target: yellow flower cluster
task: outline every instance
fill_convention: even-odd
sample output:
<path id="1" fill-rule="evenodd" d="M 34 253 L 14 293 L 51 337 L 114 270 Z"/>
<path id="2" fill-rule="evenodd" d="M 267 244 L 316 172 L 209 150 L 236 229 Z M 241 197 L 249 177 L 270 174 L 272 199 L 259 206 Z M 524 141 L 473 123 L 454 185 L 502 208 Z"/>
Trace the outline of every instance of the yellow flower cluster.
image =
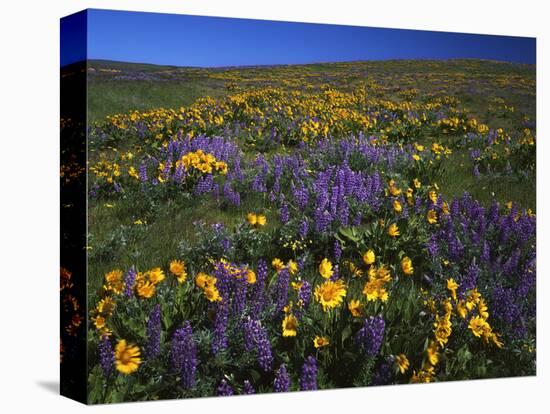
<path id="1" fill-rule="evenodd" d="M 187 170 L 194 169 L 204 174 L 210 174 L 214 171 L 218 172 L 222 175 L 227 174 L 228 166 L 224 161 L 218 161 L 212 154 L 203 152 L 205 151 L 200 149 L 193 152 L 189 152 L 183 155 L 180 160 L 176 161 L 176 168 L 181 165 Z M 159 165 L 159 169 L 163 169 Z"/>
<path id="2" fill-rule="evenodd" d="M 161 268 L 157 267 L 145 272 L 138 272 L 136 276 L 135 283 L 134 287 L 136 295 L 141 298 L 150 299 L 156 292 L 156 286 L 166 278 L 164 272 Z"/>
<path id="3" fill-rule="evenodd" d="M 368 280 L 364 286 L 363 293 L 366 297 L 368 301 L 373 301 L 380 300 L 383 302 L 387 302 L 389 295 L 385 287 L 387 283 L 388 283 L 392 280 L 391 275 L 389 270 L 386 266 L 382 264 L 377 268 L 373 265 L 370 266 L 368 272 Z"/>
<path id="4" fill-rule="evenodd" d="M 218 302 L 222 300 L 222 299 L 216 286 L 217 279 L 214 277 L 200 271 L 195 278 L 195 282 L 196 286 L 203 290 L 205 297 L 211 302 Z"/>
<path id="5" fill-rule="evenodd" d="M 250 225 L 254 227 L 262 227 L 266 225 L 266 219 L 265 215 L 253 213 L 252 212 L 247 214 L 247 220 Z"/>
<path id="6" fill-rule="evenodd" d="M 114 179 L 121 175 L 121 168 L 119 164 L 115 162 L 111 162 L 104 159 L 99 161 L 94 164 L 89 166 L 89 171 L 95 175 L 98 179 L 104 180 L 110 184 L 113 183 Z"/>

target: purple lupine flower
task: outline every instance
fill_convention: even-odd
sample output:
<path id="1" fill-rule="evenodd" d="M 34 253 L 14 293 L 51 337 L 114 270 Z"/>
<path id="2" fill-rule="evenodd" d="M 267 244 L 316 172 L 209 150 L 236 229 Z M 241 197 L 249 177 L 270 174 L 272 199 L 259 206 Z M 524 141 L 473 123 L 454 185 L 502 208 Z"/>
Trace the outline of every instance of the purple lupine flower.
<path id="1" fill-rule="evenodd" d="M 489 263 L 491 256 L 489 255 L 491 255 L 489 243 L 488 244 L 487 240 L 484 240 L 481 255 L 481 261 L 484 263 Z"/>
<path id="2" fill-rule="evenodd" d="M 333 246 L 333 254 L 334 260 L 335 262 L 339 262 L 341 258 L 342 254 L 342 250 L 341 245 L 338 239 L 335 239 Z"/>
<path id="3" fill-rule="evenodd" d="M 274 383 L 274 392 L 288 392 L 290 388 L 290 378 L 284 364 L 283 363 L 276 372 Z"/>
<path id="4" fill-rule="evenodd" d="M 380 316 L 372 316 L 364 320 L 365 321 L 362 328 L 357 333 L 355 339 L 356 343 L 360 348 L 363 351 L 369 356 L 375 356 L 379 351 L 384 337 L 385 325 L 384 319 Z"/>
<path id="5" fill-rule="evenodd" d="M 312 290 L 311 285 L 307 280 L 303 280 L 298 294 L 301 305 L 304 309 L 308 307 L 311 299 L 312 294 Z"/>
<path id="6" fill-rule="evenodd" d="M 257 353 L 257 358 L 259 366 L 266 372 L 270 371 L 273 359 L 271 344 L 266 330 L 261 325 L 260 321 L 250 319 L 244 323 L 245 349 L 249 352 L 255 349 Z"/>
<path id="7" fill-rule="evenodd" d="M 305 361 L 302 370 L 300 378 L 300 388 L 302 391 L 313 390 L 317 390 L 317 364 L 316 359 L 312 356 L 308 356 Z"/>
<path id="8" fill-rule="evenodd" d="M 308 204 L 309 198 L 309 194 L 307 189 L 301 181 L 297 186 L 292 185 L 291 189 L 292 193 L 293 196 L 297 206 L 301 211 L 304 211 Z"/>
<path id="9" fill-rule="evenodd" d="M 527 332 L 522 313 L 521 308 L 517 300 L 517 296 L 513 289 L 509 288 L 504 288 L 500 285 L 497 285 L 493 290 L 491 297 L 491 304 L 492 316 L 508 328 L 503 333 L 512 338 L 516 339 L 525 337 Z M 523 301 L 523 297 L 519 299 Z"/>
<path id="10" fill-rule="evenodd" d="M 196 195 L 200 195 L 209 193 L 212 191 L 214 184 L 213 174 L 207 174 L 200 177 L 195 187 L 194 194 Z"/>
<path id="11" fill-rule="evenodd" d="M 252 302 L 252 311 L 253 315 L 257 315 L 261 313 L 265 306 L 265 285 L 267 277 L 268 269 L 267 263 L 265 259 L 260 259 L 258 262 L 256 276 L 256 282 L 253 287 Z"/>
<path id="12" fill-rule="evenodd" d="M 269 165 L 265 159 L 262 154 L 259 154 L 255 161 L 255 166 L 259 168 L 259 170 L 257 170 L 251 185 L 252 189 L 257 192 L 264 193 L 268 190 L 265 183 L 266 176 L 269 169 Z"/>
<path id="13" fill-rule="evenodd" d="M 142 183 L 144 183 L 148 181 L 147 169 L 147 165 L 145 161 L 144 161 L 140 164 L 139 173 L 139 178 Z"/>
<path id="14" fill-rule="evenodd" d="M 519 261 L 520 257 L 520 253 L 519 249 L 515 249 L 509 256 L 505 263 L 503 264 L 502 269 L 503 274 L 507 276 L 512 276 L 518 269 Z"/>
<path id="15" fill-rule="evenodd" d="M 103 372 L 104 377 L 107 378 L 110 374 L 114 366 L 115 361 L 115 357 L 109 337 L 107 335 L 103 335 L 98 344 L 100 360 L 100 365 Z"/>
<path id="16" fill-rule="evenodd" d="M 171 359 L 174 370 L 180 374 L 182 387 L 188 390 L 193 388 L 195 384 L 195 379 L 197 364 L 196 345 L 193 338 L 193 334 L 191 325 L 189 321 L 185 321 L 182 328 L 177 329 L 172 340 Z"/>
<path id="17" fill-rule="evenodd" d="M 459 287 L 458 292 L 461 297 L 468 291 L 472 290 L 477 286 L 477 282 L 480 270 L 480 268 L 476 265 L 475 260 L 475 256 L 473 260 L 466 272 L 462 277 L 459 283 Z"/>
<path id="18" fill-rule="evenodd" d="M 134 295 L 134 291 L 133 290 L 135 281 L 137 274 L 134 267 L 132 265 L 128 271 L 125 277 L 124 282 L 124 296 L 128 297 L 132 297 Z"/>
<path id="19" fill-rule="evenodd" d="M 288 223 L 289 219 L 289 213 L 288 204 L 285 202 L 283 202 L 282 206 L 281 206 L 279 214 L 280 214 L 280 219 L 282 224 L 284 224 Z"/>
<path id="20" fill-rule="evenodd" d="M 481 174 L 480 175 L 479 167 L 477 163 L 475 163 L 473 169 L 473 173 L 472 173 L 475 178 L 479 178 Z"/>
<path id="21" fill-rule="evenodd" d="M 223 238 L 220 243 L 223 251 L 226 252 L 227 252 L 230 250 L 231 246 L 231 242 L 229 238 Z"/>
<path id="22" fill-rule="evenodd" d="M 255 394 L 255 391 L 253 387 L 249 381 L 247 380 L 244 381 L 243 390 L 243 394 L 248 395 Z"/>
<path id="23" fill-rule="evenodd" d="M 152 310 L 149 315 L 146 330 L 148 340 L 145 351 L 147 358 L 153 358 L 157 356 L 160 352 L 161 330 L 161 309 L 158 303 Z"/>
<path id="24" fill-rule="evenodd" d="M 426 244 L 426 248 L 431 257 L 434 258 L 437 256 L 438 252 L 438 245 L 437 238 L 435 234 L 431 236 Z"/>
<path id="25" fill-rule="evenodd" d="M 385 385 L 389 384 L 391 380 L 392 370 L 392 366 L 389 361 L 384 359 L 378 366 L 375 372 L 371 381 L 371 385 Z"/>
<path id="26" fill-rule="evenodd" d="M 300 223 L 299 228 L 299 236 L 301 239 L 305 239 L 307 237 L 309 230 L 309 225 L 307 220 L 304 220 Z"/>
<path id="27" fill-rule="evenodd" d="M 232 396 L 234 393 L 233 388 L 229 385 L 225 379 L 222 379 L 218 387 L 217 388 L 217 395 L 220 396 Z"/>
<path id="28" fill-rule="evenodd" d="M 247 271 L 243 268 L 241 268 L 239 273 L 234 274 L 232 284 L 233 295 L 231 300 L 232 304 L 232 313 L 237 316 L 241 316 L 245 310 L 246 304 L 247 293 L 249 284 L 248 284 L 246 275 Z"/>
<path id="29" fill-rule="evenodd" d="M 286 267 L 278 272 L 277 277 L 277 281 L 275 293 L 276 295 L 276 303 L 275 312 L 279 314 L 288 303 L 288 296 L 290 280 L 290 272 Z"/>
<path id="30" fill-rule="evenodd" d="M 240 206 L 240 202 L 241 200 L 239 192 L 238 192 L 234 190 L 233 189 L 231 185 L 232 181 L 228 178 L 225 182 L 223 188 L 223 192 L 224 196 L 227 201 L 235 206 Z"/>
<path id="31" fill-rule="evenodd" d="M 214 329 L 212 343 L 212 352 L 216 355 L 222 350 L 227 349 L 227 339 L 226 330 L 228 322 L 229 314 L 229 308 L 227 303 L 223 300 L 217 306 L 215 319 L 214 324 Z"/>

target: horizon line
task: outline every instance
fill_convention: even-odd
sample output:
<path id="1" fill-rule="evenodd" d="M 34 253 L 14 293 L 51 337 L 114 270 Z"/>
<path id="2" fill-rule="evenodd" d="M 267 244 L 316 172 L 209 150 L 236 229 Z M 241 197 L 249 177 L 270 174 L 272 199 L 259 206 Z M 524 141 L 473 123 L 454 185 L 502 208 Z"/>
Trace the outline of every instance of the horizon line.
<path id="1" fill-rule="evenodd" d="M 168 66 L 178 68 L 205 69 L 243 68 L 283 66 L 302 66 L 326 64 L 337 64 L 356 63 L 379 62 L 402 61 L 437 61 L 437 62 L 462 60 L 488 62 L 525 66 L 536 66 L 536 63 L 523 62 L 504 60 L 470 57 L 461 57 L 439 58 L 435 57 L 427 58 L 404 58 L 394 57 L 396 58 L 378 59 L 344 60 L 306 62 L 298 63 L 272 63 L 233 65 L 205 66 L 181 65 L 166 63 L 156 63 L 141 61 L 134 61 L 118 60 L 102 58 L 89 58 L 73 62 L 59 66 L 62 68 L 86 62 L 95 61 L 100 61 L 116 63 L 136 64 L 156 66 Z"/>

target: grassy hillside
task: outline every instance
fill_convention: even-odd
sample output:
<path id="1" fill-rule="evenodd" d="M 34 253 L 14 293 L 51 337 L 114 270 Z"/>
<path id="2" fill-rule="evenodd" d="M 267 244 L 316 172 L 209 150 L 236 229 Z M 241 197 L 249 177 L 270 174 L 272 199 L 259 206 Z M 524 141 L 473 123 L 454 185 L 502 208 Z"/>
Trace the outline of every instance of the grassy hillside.
<path id="1" fill-rule="evenodd" d="M 461 110 L 493 129 L 520 130 L 526 118 L 532 125 L 536 120 L 535 78 L 536 74 L 534 65 L 529 65 L 492 61 L 458 59 L 445 61 L 415 61 L 405 60 L 246 67 L 242 68 L 214 68 L 210 69 L 92 60 L 88 62 L 89 84 L 88 114 L 90 122 L 100 122 L 107 116 L 136 110 L 145 111 L 157 108 L 177 108 L 190 105 L 201 97 L 221 98 L 244 90 L 272 87 L 311 93 L 327 88 L 334 88 L 341 91 L 351 91 L 363 84 L 377 85 L 372 89 L 374 98 L 399 101 L 407 100 L 406 91 L 414 90 L 414 101 L 423 102 L 438 96 L 458 98 Z M 461 195 L 464 190 L 470 192 L 478 199 L 488 202 L 494 198 L 503 202 L 512 200 L 534 209 L 536 200 L 534 178 L 524 182 L 508 177 L 485 177 L 477 179 L 471 175 L 472 164 L 466 151 L 457 149 L 446 166 L 441 182 L 447 196 Z M 436 137 L 420 137 L 420 141 L 427 142 Z"/>

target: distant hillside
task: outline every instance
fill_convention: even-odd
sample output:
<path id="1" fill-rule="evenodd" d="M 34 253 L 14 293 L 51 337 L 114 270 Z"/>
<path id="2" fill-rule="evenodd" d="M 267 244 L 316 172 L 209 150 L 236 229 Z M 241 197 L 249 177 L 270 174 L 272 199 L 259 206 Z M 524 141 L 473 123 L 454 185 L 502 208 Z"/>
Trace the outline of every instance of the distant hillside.
<path id="1" fill-rule="evenodd" d="M 321 63 L 298 65 L 277 65 L 215 68 L 184 67 L 99 60 L 91 60 L 87 62 L 89 101 L 89 119 L 93 121 L 101 119 L 110 114 L 161 107 L 178 107 L 188 105 L 203 96 L 219 98 L 235 91 L 268 86 L 289 89 L 303 89 L 305 84 L 310 91 L 328 87 L 348 91 L 365 82 L 383 83 L 388 98 L 406 85 L 423 93 L 440 93 L 445 87 L 446 79 L 458 79 L 463 87 L 446 92 L 458 97 L 465 96 L 469 100 L 480 84 L 493 83 L 497 77 L 536 79 L 536 65 L 472 59 L 453 59 L 448 60 L 395 60 Z M 62 69 L 63 76 L 70 76 L 76 67 L 83 68 L 81 63 Z"/>

